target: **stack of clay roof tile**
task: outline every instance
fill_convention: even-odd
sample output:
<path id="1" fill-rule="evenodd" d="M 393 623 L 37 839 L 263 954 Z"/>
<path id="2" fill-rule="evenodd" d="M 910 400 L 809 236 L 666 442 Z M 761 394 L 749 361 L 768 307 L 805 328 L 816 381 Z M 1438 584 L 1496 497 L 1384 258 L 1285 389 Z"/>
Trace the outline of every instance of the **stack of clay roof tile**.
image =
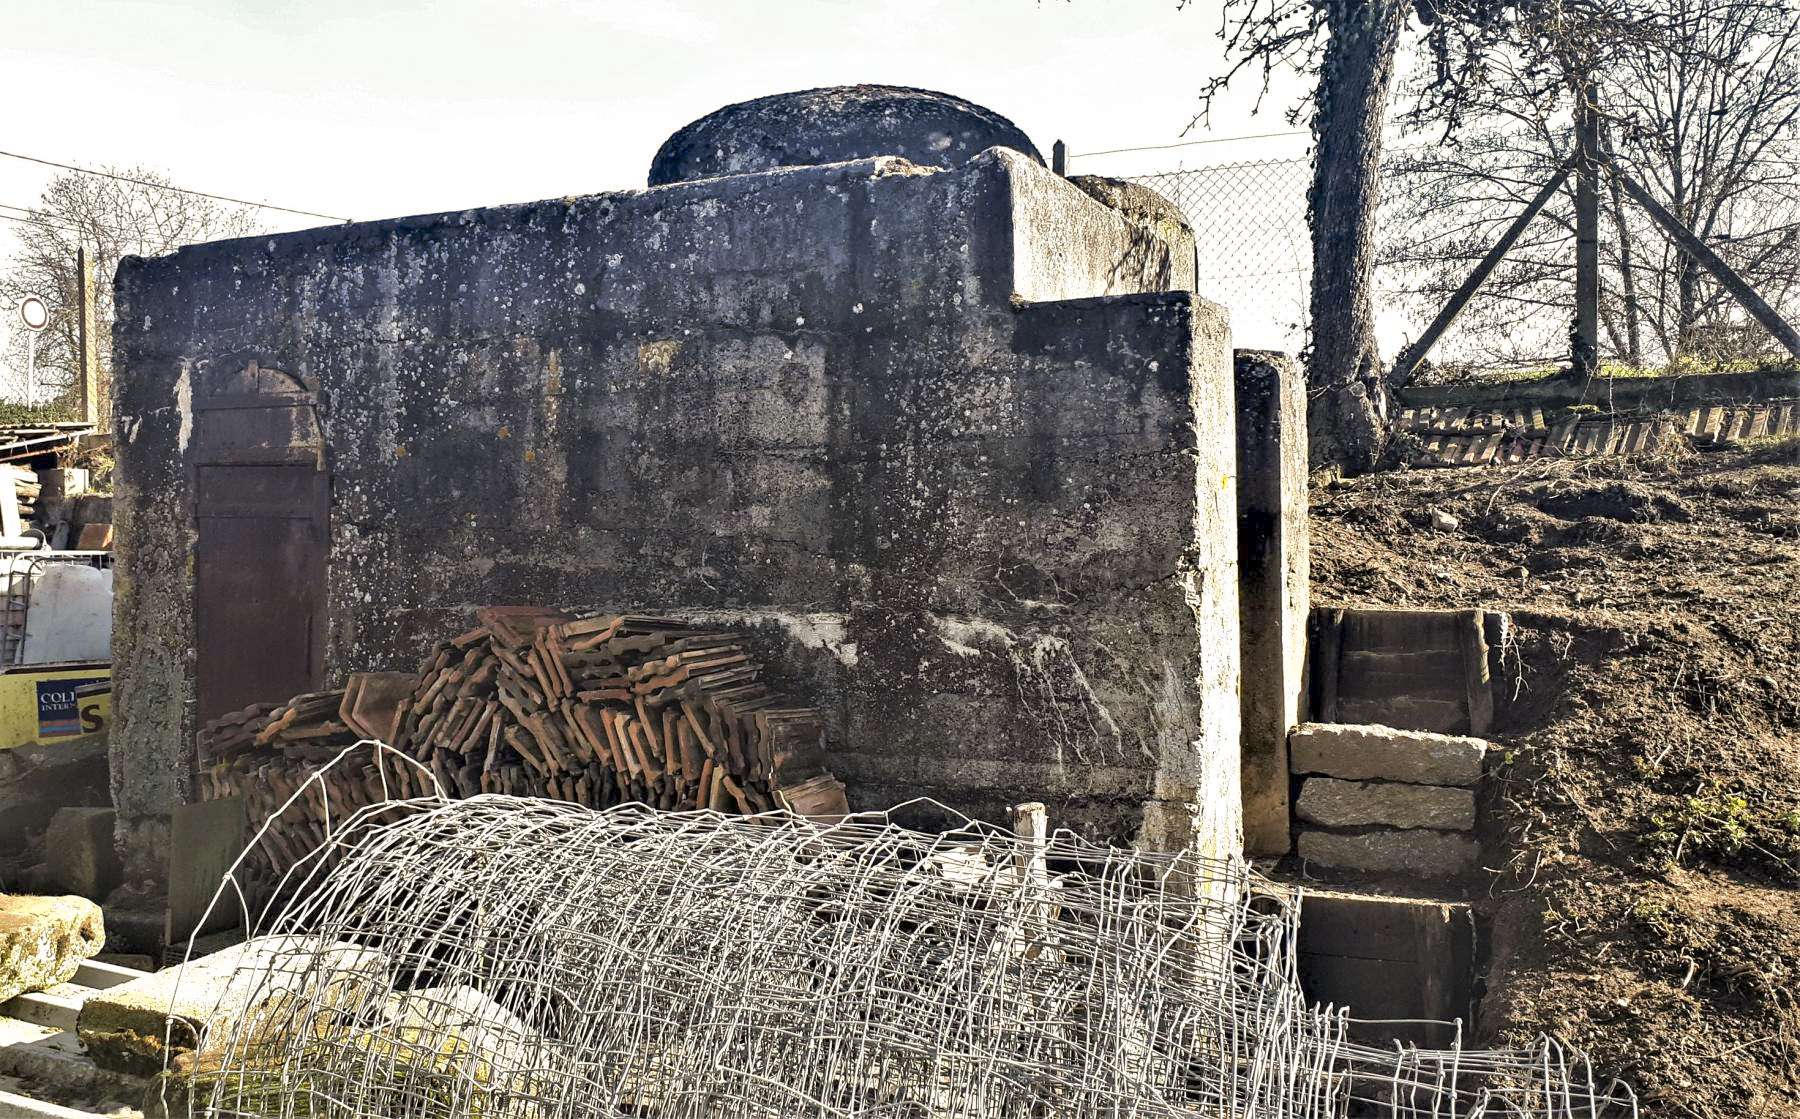
<path id="1" fill-rule="evenodd" d="M 492 607 L 479 611 L 479 626 L 439 645 L 417 674 L 373 673 L 352 676 L 345 691 L 300 695 L 281 705 L 255 705 L 211 723 L 200 734 L 203 791 L 209 798 L 242 797 L 253 828 L 261 826 L 320 767 L 363 739 L 380 739 L 419 764 L 362 745 L 330 769 L 258 842 L 268 870 L 282 873 L 324 840 L 327 824 L 366 804 L 433 793 L 462 797 L 487 792 L 558 799 L 598 807 L 639 801 L 664 810 L 703 808 L 748 814 L 783 807 L 807 816 L 837 818 L 847 811 L 842 787 L 827 771 L 823 724 L 818 710 L 794 705 L 767 687 L 740 636 L 666 618 L 627 616 L 576 618 L 548 609 Z"/>

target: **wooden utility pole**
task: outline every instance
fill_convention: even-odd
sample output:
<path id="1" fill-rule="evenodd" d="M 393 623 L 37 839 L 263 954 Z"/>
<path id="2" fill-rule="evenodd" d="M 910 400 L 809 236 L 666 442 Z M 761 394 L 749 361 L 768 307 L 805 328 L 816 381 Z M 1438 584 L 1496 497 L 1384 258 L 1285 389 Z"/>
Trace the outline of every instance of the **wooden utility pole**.
<path id="1" fill-rule="evenodd" d="M 1599 315 L 1599 207 L 1598 176 L 1599 168 L 1598 117 L 1593 83 L 1584 77 L 1578 85 L 1576 112 L 1576 251 L 1575 316 L 1571 339 L 1571 374 L 1590 377 L 1597 369 Z"/>
<path id="2" fill-rule="evenodd" d="M 94 271 L 92 261 L 87 256 L 84 248 L 78 248 L 77 264 L 78 352 L 79 368 L 78 401 L 82 423 L 97 424 L 99 419 L 98 354 Z"/>

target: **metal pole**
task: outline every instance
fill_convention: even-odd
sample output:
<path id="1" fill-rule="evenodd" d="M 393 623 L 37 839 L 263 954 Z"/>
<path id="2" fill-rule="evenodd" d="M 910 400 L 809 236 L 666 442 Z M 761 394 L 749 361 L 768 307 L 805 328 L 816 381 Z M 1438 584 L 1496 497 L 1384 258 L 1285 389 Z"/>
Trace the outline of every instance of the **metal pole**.
<path id="1" fill-rule="evenodd" d="M 1553 176 L 1488 252 L 1426 330 L 1422 336 L 1402 353 L 1394 366 L 1393 381 L 1403 385 L 1417 364 L 1424 359 L 1500 261 L 1567 178 L 1573 165 L 1572 157 L 1560 165 Z"/>
<path id="2" fill-rule="evenodd" d="M 1609 160 L 1608 165 L 1625 193 L 1663 227 L 1680 248 L 1713 274 L 1751 315 L 1795 357 L 1800 359 L 1800 334 L 1760 297 L 1756 291 L 1723 260 L 1617 165 Z"/>
<path id="3" fill-rule="evenodd" d="M 1598 342 L 1599 258 L 1598 125 L 1593 83 L 1584 77 L 1578 84 L 1578 102 L 1576 108 L 1577 153 L 1576 168 L 1576 252 L 1575 319 L 1571 342 L 1571 373 L 1590 376 L 1597 368 Z"/>
<path id="4" fill-rule="evenodd" d="M 28 408 L 35 408 L 35 350 L 38 332 L 31 330 L 28 342 L 28 355 L 26 375 L 26 404 Z"/>

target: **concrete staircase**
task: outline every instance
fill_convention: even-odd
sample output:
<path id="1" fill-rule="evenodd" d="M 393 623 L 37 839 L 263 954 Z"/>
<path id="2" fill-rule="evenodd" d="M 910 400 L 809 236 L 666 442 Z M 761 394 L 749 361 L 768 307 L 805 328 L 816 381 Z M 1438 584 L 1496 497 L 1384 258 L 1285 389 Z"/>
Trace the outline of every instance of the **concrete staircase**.
<path id="1" fill-rule="evenodd" d="M 1294 811 L 1299 822 L 1298 851 L 1308 862 L 1350 870 L 1449 879 L 1470 874 L 1477 864 L 1475 788 L 1481 778 L 1494 712 L 1489 663 L 1488 630 L 1502 631 L 1505 618 L 1478 610 L 1331 609 L 1315 611 L 1311 623 L 1311 707 L 1316 721 L 1298 727 L 1289 738 L 1290 770 L 1300 785 Z"/>
<path id="2" fill-rule="evenodd" d="M 1296 848 L 1314 878 L 1338 871 L 1404 876 L 1419 884 L 1420 892 L 1458 894 L 1480 863 L 1475 834 L 1478 786 L 1485 768 L 1494 713 L 1488 649 L 1504 635 L 1505 617 L 1475 610 L 1316 609 L 1311 619 L 1309 657 L 1312 721 L 1290 733 L 1288 755 L 1295 784 Z M 1472 1020 L 1476 998 L 1476 921 L 1471 907 L 1461 901 L 1394 897 L 1308 889 L 1303 899 L 1298 958 L 1302 985 L 1312 1001 L 1350 1007 L 1353 1040 L 1384 1046 L 1397 1042 L 1443 1048 L 1457 1040 L 1455 1029 L 1422 1020 Z"/>

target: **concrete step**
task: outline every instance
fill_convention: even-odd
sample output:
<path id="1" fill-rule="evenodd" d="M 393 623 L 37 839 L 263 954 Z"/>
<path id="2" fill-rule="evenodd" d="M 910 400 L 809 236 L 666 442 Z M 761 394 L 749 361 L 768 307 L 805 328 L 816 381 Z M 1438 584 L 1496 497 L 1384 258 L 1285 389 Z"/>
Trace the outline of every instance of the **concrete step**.
<path id="1" fill-rule="evenodd" d="M 1462 648 L 1463 633 L 1476 612 L 1468 610 L 1424 610 L 1373 608 L 1358 608 L 1344 611 L 1344 646 L 1346 650 L 1361 649 L 1394 652 L 1459 652 Z"/>
<path id="2" fill-rule="evenodd" d="M 1402 696 L 1374 696 L 1340 701 L 1337 721 L 1352 724 L 1376 724 L 1441 734 L 1459 735 L 1468 733 L 1470 722 L 1465 702 Z"/>
<path id="3" fill-rule="evenodd" d="M 71 981 L 71 985 L 97 990 L 103 990 L 142 978 L 148 972 L 91 959 L 82 963 Z"/>
<path id="4" fill-rule="evenodd" d="M 1433 786 L 1472 787 L 1480 780 L 1491 745 L 1484 740 L 1467 736 L 1449 736 L 1397 729 L 1390 726 L 1308 723 L 1297 726 L 1288 738 L 1293 775 L 1315 774 L 1346 780 L 1381 780 Z"/>
<path id="5" fill-rule="evenodd" d="M 1340 671 L 1388 672 L 1427 677 L 1441 676 L 1447 679 L 1452 677 L 1451 668 L 1457 669 L 1454 678 L 1460 681 L 1460 650 L 1422 650 L 1358 647 L 1346 645 L 1340 650 Z"/>
<path id="6" fill-rule="evenodd" d="M 1493 707 L 1486 637 L 1487 615 L 1481 610 L 1407 610 L 1383 608 L 1337 608 L 1316 610 L 1309 630 L 1312 679 L 1311 714 L 1319 722 L 1379 724 L 1398 728 L 1453 734 L 1484 734 L 1491 727 Z"/>
<path id="7" fill-rule="evenodd" d="M 1451 701 L 1466 704 L 1466 684 L 1460 659 L 1452 664 L 1453 672 L 1445 672 L 1440 665 L 1428 673 L 1413 674 L 1400 671 L 1385 671 L 1347 662 L 1342 665 L 1339 684 L 1341 701 L 1345 696 L 1371 698 L 1410 696 Z"/>
<path id="8" fill-rule="evenodd" d="M 62 1030 L 74 1029 L 82 1005 L 88 992 L 64 984 L 49 990 L 23 993 L 0 1004 L 0 1014 L 26 1022 Z"/>
<path id="9" fill-rule="evenodd" d="M 0 1005 L 0 1079 L 28 1083 L 32 1095 L 0 1091 L 0 1119 L 31 1116 L 53 1119 L 81 1116 L 92 1119 L 93 1112 L 66 1108 L 59 1100 L 78 1102 L 111 1100 L 134 1105 L 155 1096 L 153 1079 L 103 1070 L 90 1059 L 75 1030 L 80 1011 L 86 1001 L 103 990 L 142 978 L 148 973 L 91 960 L 83 962 L 73 981 L 44 991 L 24 993 Z M 109 1111 L 117 1119 L 137 1119 L 142 1112 L 130 1109 Z"/>
<path id="10" fill-rule="evenodd" d="M 0 1119 L 95 1119 L 95 1112 L 66 1107 L 9 1091 L 0 1091 Z"/>
<path id="11" fill-rule="evenodd" d="M 1430 1048 L 1446 1048 L 1457 1039 L 1455 1028 L 1441 1024 L 1460 1019 L 1464 1024 L 1464 1041 L 1475 1012 L 1475 920 L 1470 906 L 1465 903 L 1307 890 L 1302 891 L 1298 944 L 1299 979 L 1309 1002 L 1349 1008 L 1351 1041 L 1386 1048 L 1398 1041 Z"/>

